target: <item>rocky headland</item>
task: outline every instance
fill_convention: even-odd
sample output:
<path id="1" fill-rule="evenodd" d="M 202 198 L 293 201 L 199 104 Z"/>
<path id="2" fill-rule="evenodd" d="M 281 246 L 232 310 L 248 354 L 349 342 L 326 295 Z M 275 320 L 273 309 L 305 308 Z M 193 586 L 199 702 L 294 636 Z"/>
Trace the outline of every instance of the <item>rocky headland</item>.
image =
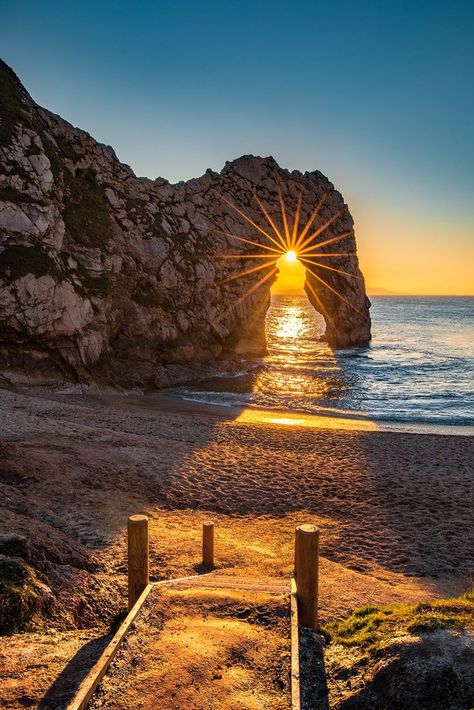
<path id="1" fill-rule="evenodd" d="M 275 223 L 282 227 L 280 189 L 291 221 L 302 193 L 300 224 L 305 224 L 317 204 L 322 203 L 313 230 L 330 222 L 315 240 L 347 235 L 321 248 L 321 252 L 342 252 L 330 265 L 355 277 L 314 266 L 329 287 L 307 272 L 306 290 L 313 306 L 325 316 L 327 341 L 335 348 L 367 343 L 370 338 L 369 303 L 358 264 L 352 217 L 341 195 L 321 172 L 284 171 L 272 158 L 245 156 L 227 164 L 219 174 L 208 170 L 202 177 L 173 185 L 164 179 L 137 178 L 131 169 L 118 160 L 113 150 L 34 102 L 9 66 L 0 62 L 0 375 L 7 384 L 49 384 L 99 381 L 122 387 L 161 387 L 187 377 L 203 364 L 238 355 L 261 355 L 265 349 L 264 319 L 275 274 L 262 269 L 235 278 L 241 271 L 249 272 L 256 262 L 242 257 L 261 251 L 260 245 L 274 246 L 234 208 L 242 211 L 257 225 L 268 230 L 258 199 Z M 231 234 L 250 240 L 243 243 Z M 263 273 L 270 276 L 259 285 Z"/>
<path id="2" fill-rule="evenodd" d="M 473 613 L 471 508 L 473 440 L 466 436 L 441 436 L 340 428 L 328 419 L 315 428 L 245 422 L 229 409 L 219 414 L 166 409 L 163 395 L 134 398 L 101 393 L 53 392 L 47 386 L 78 383 L 154 389 L 195 376 L 211 365 L 265 352 L 265 321 L 275 269 L 253 271 L 255 255 L 268 247 L 268 218 L 283 229 L 282 201 L 286 208 L 290 230 L 299 204 L 301 226 L 309 220 L 323 254 L 338 252 L 329 269 L 307 272 L 305 289 L 312 304 L 325 318 L 327 342 L 335 348 L 366 344 L 370 339 L 369 303 L 358 263 L 352 217 L 341 195 L 323 174 L 282 170 L 272 158 L 245 156 L 199 178 L 172 185 L 164 179 L 139 178 L 107 147 L 34 102 L 12 70 L 0 61 L 0 386 L 0 572 L 0 635 L 10 636 L 0 650 L 0 693 L 4 707 L 65 708 L 86 671 L 98 659 L 126 605 L 126 518 L 133 511 L 149 515 L 152 581 L 196 573 L 196 531 L 202 519 L 213 518 L 218 529 L 218 570 L 239 576 L 289 578 L 293 572 L 293 528 L 304 520 L 321 528 L 319 611 L 325 637 L 324 654 L 315 655 L 323 638 L 303 634 L 301 643 L 303 708 L 330 707 L 459 710 L 472 706 Z M 231 651 L 230 674 L 251 672 L 280 681 L 278 662 L 286 637 L 280 617 L 271 620 L 275 653 L 268 655 L 269 630 L 248 668 L 242 661 L 242 640 L 226 636 Z M 124 668 L 129 679 L 139 679 L 133 638 L 93 707 L 114 706 L 109 701 L 119 689 L 121 707 L 132 707 L 133 689 L 116 682 Z M 239 601 L 239 622 L 249 634 L 248 613 L 267 623 L 269 610 Z M 175 654 L 175 632 L 168 647 L 170 660 L 187 675 L 186 657 Z M 216 628 L 221 628 L 223 613 L 211 599 Z M 202 689 L 215 701 L 216 675 Z M 40 392 L 14 385 L 44 385 Z M 188 645 L 188 629 L 177 629 Z M 196 676 L 195 653 L 188 664 Z M 139 686 L 140 702 L 148 686 Z"/>

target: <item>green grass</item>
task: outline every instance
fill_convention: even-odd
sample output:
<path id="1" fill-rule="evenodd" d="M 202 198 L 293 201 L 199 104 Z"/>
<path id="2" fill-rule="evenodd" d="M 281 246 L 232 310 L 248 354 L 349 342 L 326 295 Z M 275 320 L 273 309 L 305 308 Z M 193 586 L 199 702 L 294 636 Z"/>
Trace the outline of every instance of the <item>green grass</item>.
<path id="1" fill-rule="evenodd" d="M 467 628 L 474 628 L 474 591 L 461 596 L 449 599 L 442 599 L 415 605 L 400 604 L 382 607 L 366 606 L 355 611 L 345 619 L 329 623 L 322 628 L 323 633 L 329 642 L 349 646 L 365 648 L 378 646 L 391 637 L 405 633 L 416 634 L 444 629 L 449 629 L 461 631 Z"/>

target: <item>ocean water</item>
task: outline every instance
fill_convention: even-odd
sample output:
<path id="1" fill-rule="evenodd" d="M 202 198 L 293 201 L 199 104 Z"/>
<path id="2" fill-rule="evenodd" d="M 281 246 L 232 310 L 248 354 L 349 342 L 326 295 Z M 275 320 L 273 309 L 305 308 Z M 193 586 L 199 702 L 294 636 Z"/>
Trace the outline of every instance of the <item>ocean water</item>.
<path id="1" fill-rule="evenodd" d="M 173 393 L 183 398 L 231 406 L 253 406 L 287 411 L 369 418 L 378 421 L 470 426 L 474 425 L 474 297 L 372 297 L 372 343 L 367 347 L 333 351 L 319 339 L 324 330 L 323 318 L 314 311 L 306 296 L 274 295 L 266 319 L 268 355 L 257 361 L 242 360 L 237 371 L 175 389 Z"/>

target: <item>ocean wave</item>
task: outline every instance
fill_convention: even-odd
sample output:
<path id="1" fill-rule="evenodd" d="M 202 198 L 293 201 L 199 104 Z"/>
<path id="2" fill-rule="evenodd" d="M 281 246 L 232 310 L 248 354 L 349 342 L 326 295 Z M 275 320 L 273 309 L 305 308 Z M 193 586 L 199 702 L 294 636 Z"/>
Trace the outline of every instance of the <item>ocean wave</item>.
<path id="1" fill-rule="evenodd" d="M 333 351 L 319 340 L 321 321 L 305 297 L 297 296 L 274 299 L 267 315 L 268 356 L 257 361 L 243 360 L 234 372 L 223 371 L 215 377 L 175 391 L 177 395 L 187 399 L 230 407 L 248 406 L 312 414 L 328 414 L 332 416 L 363 417 L 376 421 L 474 426 L 474 396 L 473 379 L 474 361 L 471 344 L 474 339 L 474 299 L 389 298 L 373 299 L 372 316 L 374 327 L 374 337 L 370 347 Z M 289 305 L 293 315 L 301 313 L 302 327 L 297 331 L 304 336 L 304 341 L 278 334 L 290 332 L 283 327 Z"/>

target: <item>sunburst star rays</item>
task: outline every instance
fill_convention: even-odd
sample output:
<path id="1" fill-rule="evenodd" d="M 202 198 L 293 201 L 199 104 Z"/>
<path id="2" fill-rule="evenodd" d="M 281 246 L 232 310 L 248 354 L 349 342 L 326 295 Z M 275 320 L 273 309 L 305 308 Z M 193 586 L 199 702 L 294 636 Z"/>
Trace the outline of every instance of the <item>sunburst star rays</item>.
<path id="1" fill-rule="evenodd" d="M 273 269 L 262 277 L 252 286 L 237 299 L 232 305 L 233 308 L 235 308 L 264 284 L 267 280 L 271 278 L 279 270 L 274 266 Z"/>
<path id="2" fill-rule="evenodd" d="M 307 271 L 319 282 L 321 283 L 332 292 L 340 299 L 348 305 L 354 310 L 360 313 L 360 310 L 356 307 L 338 291 L 334 288 L 318 275 L 316 274 L 314 270 L 309 267 L 306 267 Z M 308 278 L 305 283 L 309 283 Z"/>
<path id="3" fill-rule="evenodd" d="M 282 190 L 280 185 L 278 183 L 278 191 L 279 199 L 281 210 L 282 219 L 284 230 L 287 248 L 288 249 L 291 247 L 290 236 L 285 202 L 284 201 Z"/>
<path id="4" fill-rule="evenodd" d="M 275 266 L 276 262 L 272 259 L 266 263 L 258 265 L 252 268 L 245 270 L 226 278 L 216 282 L 214 282 L 214 285 L 222 285 L 231 281 L 241 278 L 250 274 L 267 268 L 271 266 Z"/>
<path id="5" fill-rule="evenodd" d="M 283 236 L 268 212 L 258 197 L 256 193 L 254 193 L 255 199 L 262 213 L 266 219 L 268 223 L 274 232 L 277 236 L 280 243 L 283 249 L 285 249 L 287 245 L 284 240 Z"/>
<path id="6" fill-rule="evenodd" d="M 307 255 L 307 256 L 311 255 L 311 249 L 318 250 L 327 245 L 341 240 L 353 235 L 353 230 L 349 230 L 341 234 L 326 240 L 313 245 L 309 248 L 304 250 L 298 250 L 298 256 Z"/>
<path id="7" fill-rule="evenodd" d="M 245 238 L 231 233 L 218 230 L 214 230 L 215 232 L 223 235 L 240 241 L 255 246 L 262 248 L 270 252 L 273 252 L 278 255 L 276 258 L 284 252 L 280 249 L 276 249 L 252 240 L 249 240 Z M 246 256 L 245 254 L 241 256 Z"/>
<path id="8" fill-rule="evenodd" d="M 296 246 L 297 234 L 299 226 L 301 206 L 302 202 L 303 194 L 302 188 L 299 193 L 297 203 L 293 224 L 293 228 L 291 238 L 291 245 L 293 251 Z"/>
<path id="9" fill-rule="evenodd" d="M 324 192 L 301 229 L 301 216 L 304 191 L 303 187 L 299 190 L 292 220 L 285 201 L 282 188 L 278 182 L 277 187 L 280 210 L 280 220 L 276 220 L 254 189 L 253 197 L 265 221 L 264 227 L 224 195 L 215 192 L 228 206 L 245 220 L 259 235 L 267 240 L 268 244 L 221 230 L 215 232 L 263 251 L 248 253 L 225 254 L 215 255 L 218 260 L 261 259 L 266 261 L 254 267 L 241 270 L 215 282 L 216 286 L 238 280 L 269 269 L 239 297 L 232 307 L 236 307 L 265 284 L 278 272 L 276 263 L 280 256 L 292 254 L 303 264 L 307 272 L 306 285 L 325 317 L 329 318 L 320 295 L 307 276 L 311 275 L 324 288 L 330 291 L 356 311 L 359 310 L 335 288 L 318 274 L 314 269 L 324 269 L 351 279 L 362 280 L 360 272 L 354 274 L 339 268 L 320 263 L 319 259 L 343 258 L 356 256 L 356 252 L 346 251 L 322 252 L 323 247 L 346 239 L 354 234 L 353 229 L 347 230 L 340 234 L 321 240 L 324 233 L 344 213 L 345 205 L 318 226 L 316 221 L 327 199 L 329 192 Z M 276 223 L 281 220 L 281 229 Z"/>
<path id="10" fill-rule="evenodd" d="M 247 215 L 241 210 L 226 198 L 223 196 L 221 196 L 224 201 L 250 224 L 256 229 L 263 235 L 279 248 L 283 245 L 277 241 L 271 236 Z"/>
<path id="11" fill-rule="evenodd" d="M 327 191 L 321 197 L 318 203 L 315 208 L 311 214 L 299 236 L 295 244 L 295 248 L 298 252 L 300 250 L 301 242 L 303 241 L 318 215 L 327 197 Z"/>
<path id="12" fill-rule="evenodd" d="M 345 276 L 352 278 L 361 280 L 362 278 L 361 276 L 352 274 L 343 270 L 339 269 L 335 267 L 331 267 L 309 259 L 302 257 L 301 256 L 301 260 L 306 264 L 311 264 L 327 270 L 333 271 Z"/>

